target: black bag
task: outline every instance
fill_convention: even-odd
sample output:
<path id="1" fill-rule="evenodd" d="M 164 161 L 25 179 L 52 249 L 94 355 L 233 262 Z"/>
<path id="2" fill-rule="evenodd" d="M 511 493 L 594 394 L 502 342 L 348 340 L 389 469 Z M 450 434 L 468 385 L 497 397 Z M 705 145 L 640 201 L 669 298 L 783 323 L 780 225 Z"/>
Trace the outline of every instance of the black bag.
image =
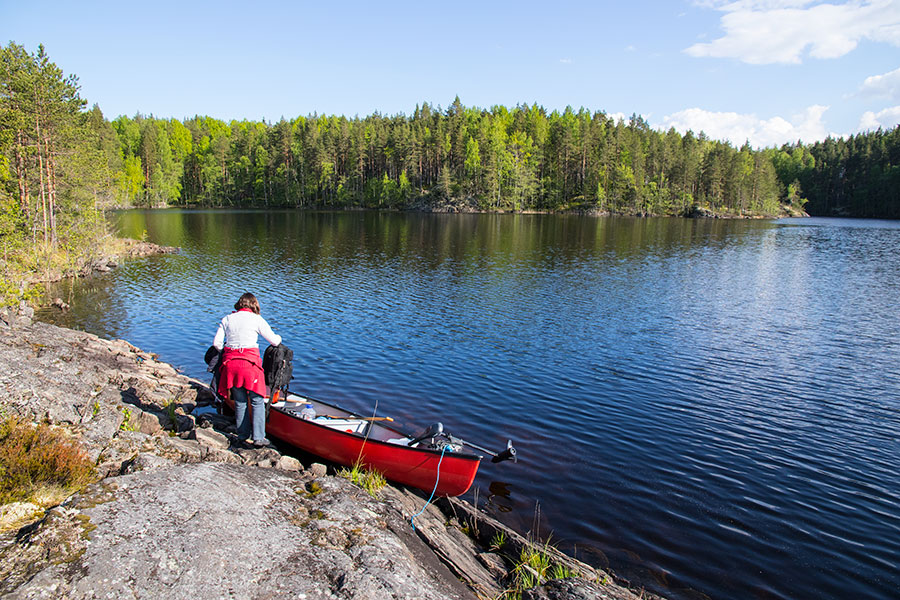
<path id="1" fill-rule="evenodd" d="M 222 352 L 213 346 L 210 346 L 205 354 L 204 359 L 208 366 L 207 371 L 212 373 L 210 384 L 210 389 L 215 399 L 214 403 L 220 415 L 222 411 L 222 399 L 218 393 L 218 380 L 221 356 Z"/>
<path id="2" fill-rule="evenodd" d="M 292 377 L 293 365 L 292 367 L 293 355 L 293 351 L 282 343 L 277 346 L 270 345 L 265 351 L 263 359 L 263 367 L 266 385 L 270 390 L 283 389 L 287 387 Z"/>
<path id="3" fill-rule="evenodd" d="M 205 354 L 204 359 L 208 366 L 208 372 L 217 373 L 221 353 L 222 352 L 213 346 L 210 346 Z"/>

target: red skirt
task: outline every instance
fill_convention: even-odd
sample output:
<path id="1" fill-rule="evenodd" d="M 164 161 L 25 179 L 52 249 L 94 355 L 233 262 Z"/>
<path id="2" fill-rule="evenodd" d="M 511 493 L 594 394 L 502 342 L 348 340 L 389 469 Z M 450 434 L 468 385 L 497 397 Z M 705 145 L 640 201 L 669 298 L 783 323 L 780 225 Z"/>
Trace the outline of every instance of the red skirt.
<path id="1" fill-rule="evenodd" d="M 225 347 L 222 353 L 218 382 L 218 394 L 226 399 L 229 391 L 233 387 L 244 388 L 261 396 L 266 396 L 266 390 L 264 372 L 262 366 L 262 362 L 258 348 L 250 348 L 236 349 Z"/>

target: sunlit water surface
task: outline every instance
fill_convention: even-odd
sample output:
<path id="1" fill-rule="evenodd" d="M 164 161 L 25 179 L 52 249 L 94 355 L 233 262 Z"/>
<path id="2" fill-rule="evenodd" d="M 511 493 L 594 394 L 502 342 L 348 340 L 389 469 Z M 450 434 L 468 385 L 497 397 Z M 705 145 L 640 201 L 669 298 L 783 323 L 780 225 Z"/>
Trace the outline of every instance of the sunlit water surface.
<path id="1" fill-rule="evenodd" d="M 177 211 L 121 213 L 114 219 L 123 234 L 183 248 L 180 254 L 132 261 L 106 275 L 53 290 L 72 301 L 71 312 L 42 311 L 44 319 L 132 342 L 197 377 L 206 377 L 202 358 L 220 319 L 245 289 L 258 294 L 264 315 L 295 351 L 295 388 L 355 410 L 391 415 L 411 428 L 441 420 L 449 432 L 497 450 L 511 437 L 519 448 L 519 464 L 483 464 L 476 481 L 479 505 L 524 532 L 538 525 L 560 548 L 671 598 L 896 598 L 900 589 L 900 322 L 900 223 L 835 220 L 731 221 L 492 215 Z"/>

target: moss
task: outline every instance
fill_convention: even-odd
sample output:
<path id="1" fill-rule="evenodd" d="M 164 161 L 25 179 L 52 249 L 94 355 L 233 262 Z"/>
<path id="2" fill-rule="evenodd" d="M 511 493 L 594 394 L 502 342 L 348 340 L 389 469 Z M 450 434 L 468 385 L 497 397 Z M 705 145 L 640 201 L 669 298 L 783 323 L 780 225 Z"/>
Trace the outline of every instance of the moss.
<path id="1" fill-rule="evenodd" d="M 90 488 L 83 494 L 79 497 L 77 502 L 72 507 L 79 510 L 86 510 L 111 501 L 115 499 L 116 484 L 112 482 L 103 482 Z"/>
<path id="2" fill-rule="evenodd" d="M 298 527 L 305 527 L 309 524 L 311 520 L 304 514 L 302 515 L 292 514 L 287 516 L 287 521 L 292 524 Z"/>
<path id="3" fill-rule="evenodd" d="M 313 481 L 308 483 L 306 487 L 306 492 L 305 494 L 307 498 L 314 498 L 320 494 L 325 490 L 318 481 Z"/>
<path id="4" fill-rule="evenodd" d="M 86 541 L 90 539 L 90 535 L 94 530 L 98 527 L 90 521 L 90 517 L 83 514 L 79 514 L 74 517 L 80 524 L 82 529 L 81 538 Z"/>
<path id="5" fill-rule="evenodd" d="M 359 546 L 367 544 L 372 540 L 372 536 L 368 534 L 360 527 L 354 527 L 348 534 L 348 540 L 347 549 L 353 546 Z"/>

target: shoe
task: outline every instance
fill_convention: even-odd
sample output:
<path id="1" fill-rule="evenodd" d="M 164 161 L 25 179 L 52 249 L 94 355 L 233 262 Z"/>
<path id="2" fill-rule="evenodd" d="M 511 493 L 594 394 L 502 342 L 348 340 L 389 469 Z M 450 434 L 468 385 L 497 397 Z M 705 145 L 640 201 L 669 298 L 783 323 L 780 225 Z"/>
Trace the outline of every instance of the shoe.
<path id="1" fill-rule="evenodd" d="M 259 440 L 254 440 L 252 441 L 252 445 L 257 448 L 262 448 L 269 447 L 271 446 L 271 442 L 267 439 L 263 438 L 265 439 Z"/>

